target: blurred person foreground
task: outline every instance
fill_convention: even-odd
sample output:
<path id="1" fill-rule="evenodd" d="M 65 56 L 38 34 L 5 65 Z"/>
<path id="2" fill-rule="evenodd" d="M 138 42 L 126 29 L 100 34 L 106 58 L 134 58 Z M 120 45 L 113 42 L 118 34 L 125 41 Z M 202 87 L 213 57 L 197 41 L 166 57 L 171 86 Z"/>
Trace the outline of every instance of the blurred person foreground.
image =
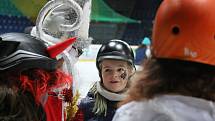
<path id="1" fill-rule="evenodd" d="M 142 120 L 150 121 L 154 120 L 165 121 L 215 121 L 215 98 L 214 94 L 215 90 L 215 56 L 213 52 L 215 49 L 214 32 L 215 34 L 215 15 L 213 12 L 215 5 L 215 0 L 164 0 L 158 9 L 154 23 L 152 37 L 152 57 L 148 60 L 144 62 L 144 69 L 136 75 L 136 79 L 132 81 L 133 83 L 129 92 L 129 96 L 122 106 L 117 111 L 112 121 L 144 121 Z"/>

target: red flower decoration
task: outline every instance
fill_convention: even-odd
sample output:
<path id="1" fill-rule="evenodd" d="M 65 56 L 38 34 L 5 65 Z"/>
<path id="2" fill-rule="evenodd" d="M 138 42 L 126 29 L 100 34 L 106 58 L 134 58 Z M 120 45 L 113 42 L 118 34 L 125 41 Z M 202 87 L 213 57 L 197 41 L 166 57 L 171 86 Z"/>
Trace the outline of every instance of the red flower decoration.
<path id="1" fill-rule="evenodd" d="M 72 102 L 73 95 L 72 90 L 70 87 L 69 89 L 65 88 L 64 90 L 63 88 L 62 95 L 64 97 L 64 101 L 67 102 Z"/>

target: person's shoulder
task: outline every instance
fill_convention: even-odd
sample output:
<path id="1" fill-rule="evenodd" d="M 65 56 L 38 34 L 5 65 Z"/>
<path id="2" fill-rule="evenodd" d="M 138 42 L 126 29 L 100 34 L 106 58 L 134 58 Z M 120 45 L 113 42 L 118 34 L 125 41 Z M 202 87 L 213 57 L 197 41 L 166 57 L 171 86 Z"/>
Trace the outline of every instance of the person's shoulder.
<path id="1" fill-rule="evenodd" d="M 89 92 L 85 98 L 81 99 L 81 101 L 79 105 L 80 108 L 86 108 L 90 107 L 94 104 L 95 100 L 95 99 L 92 93 Z"/>
<path id="2" fill-rule="evenodd" d="M 170 118 L 165 114 L 157 110 L 157 106 L 153 106 L 155 105 L 151 102 L 153 101 L 133 101 L 131 102 L 126 104 L 120 107 L 117 111 L 113 119 L 113 121 L 134 121 L 132 120 L 138 121 L 142 121 L 143 119 L 147 120 L 166 121 L 171 121 L 171 118 Z"/>
<path id="3" fill-rule="evenodd" d="M 133 112 L 134 111 L 136 111 L 142 108 L 139 107 L 142 107 L 145 102 L 141 102 L 133 101 L 131 102 L 121 106 L 117 111 L 118 113 L 122 113 L 129 114 Z"/>
<path id="4" fill-rule="evenodd" d="M 131 102 L 121 106 L 119 109 L 117 109 L 115 116 L 114 115 L 113 121 L 130 121 L 135 119 L 135 120 L 140 121 L 138 120 L 137 119 L 140 119 L 141 121 L 140 116 L 138 116 L 141 111 L 142 106 L 141 108 L 140 106 L 142 105 L 142 102 L 139 102 L 133 101 Z"/>

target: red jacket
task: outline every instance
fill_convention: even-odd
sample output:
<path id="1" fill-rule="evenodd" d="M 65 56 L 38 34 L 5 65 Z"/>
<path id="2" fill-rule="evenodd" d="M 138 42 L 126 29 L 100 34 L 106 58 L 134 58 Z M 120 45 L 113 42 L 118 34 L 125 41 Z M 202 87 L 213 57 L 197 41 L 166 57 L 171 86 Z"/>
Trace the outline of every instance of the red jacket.
<path id="1" fill-rule="evenodd" d="M 63 100 L 58 98 L 57 96 L 53 96 L 51 95 L 50 97 L 49 95 L 46 103 L 45 106 L 44 106 L 47 118 L 47 121 L 65 121 L 65 116 L 64 114 L 62 110 L 63 104 Z M 64 116 L 62 116 L 63 114 Z"/>

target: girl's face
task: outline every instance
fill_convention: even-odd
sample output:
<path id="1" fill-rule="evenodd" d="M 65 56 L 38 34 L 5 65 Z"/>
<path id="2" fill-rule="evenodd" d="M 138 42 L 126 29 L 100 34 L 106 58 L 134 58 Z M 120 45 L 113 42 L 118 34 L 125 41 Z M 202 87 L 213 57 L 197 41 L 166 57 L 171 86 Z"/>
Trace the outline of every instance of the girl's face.
<path id="1" fill-rule="evenodd" d="M 127 62 L 123 61 L 115 60 L 103 60 L 101 63 L 101 71 L 103 83 L 103 86 L 108 90 L 114 92 L 118 92 L 122 91 L 126 88 L 128 81 L 128 79 L 132 72 L 130 67 Z"/>

